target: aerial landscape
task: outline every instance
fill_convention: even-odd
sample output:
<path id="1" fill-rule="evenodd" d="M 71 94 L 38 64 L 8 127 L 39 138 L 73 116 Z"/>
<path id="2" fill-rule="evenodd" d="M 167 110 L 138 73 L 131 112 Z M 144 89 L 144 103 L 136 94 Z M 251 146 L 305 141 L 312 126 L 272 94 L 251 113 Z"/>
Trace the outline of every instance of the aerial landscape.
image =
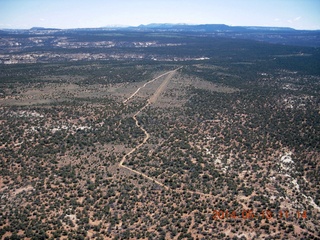
<path id="1" fill-rule="evenodd" d="M 295 29 L 291 26 L 262 27 L 221 24 L 158 24 L 94 27 L 89 26 L 61 28 L 57 27 L 2 27 L 0 34 L 0 239 L 268 239 L 320 239 L 320 30 Z"/>

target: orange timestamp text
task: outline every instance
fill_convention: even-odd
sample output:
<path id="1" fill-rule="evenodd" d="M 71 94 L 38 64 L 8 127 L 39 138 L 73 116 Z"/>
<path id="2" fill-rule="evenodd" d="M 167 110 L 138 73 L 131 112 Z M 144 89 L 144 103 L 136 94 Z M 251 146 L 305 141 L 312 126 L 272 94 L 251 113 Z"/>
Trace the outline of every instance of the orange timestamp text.
<path id="1" fill-rule="evenodd" d="M 224 210 L 214 210 L 213 213 L 213 218 L 214 220 L 227 219 L 255 219 L 261 217 L 261 218 L 270 219 L 275 218 L 280 219 L 284 218 L 285 219 L 291 217 L 295 217 L 298 219 L 306 219 L 307 217 L 307 211 L 297 211 L 294 213 L 287 210 L 280 210 L 277 212 L 269 210 L 263 210 L 259 212 L 258 211 L 254 211 L 251 209 L 244 209 L 240 212 Z"/>

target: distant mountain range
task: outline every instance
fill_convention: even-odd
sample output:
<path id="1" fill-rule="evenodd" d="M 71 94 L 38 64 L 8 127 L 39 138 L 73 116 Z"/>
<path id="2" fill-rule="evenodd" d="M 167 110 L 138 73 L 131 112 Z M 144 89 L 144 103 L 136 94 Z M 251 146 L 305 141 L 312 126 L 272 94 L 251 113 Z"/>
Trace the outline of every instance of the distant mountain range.
<path id="1" fill-rule="evenodd" d="M 127 29 L 142 31 L 145 30 L 152 30 L 159 31 L 159 30 L 183 32 L 187 31 L 196 32 L 226 32 L 253 31 L 261 30 L 266 31 L 298 31 L 292 28 L 276 27 L 261 27 L 257 26 L 257 27 L 235 26 L 230 26 L 223 24 L 202 24 L 198 25 L 178 24 L 167 24 L 169 23 L 159 24 L 153 23 L 151 24 L 146 25 L 142 25 L 135 27 L 128 27 Z"/>
<path id="2" fill-rule="evenodd" d="M 159 23 L 151 23 L 151 24 L 135 26 L 111 25 L 98 28 L 77 28 L 77 30 L 92 29 L 117 30 L 145 31 L 154 31 L 189 32 L 237 32 L 260 31 L 267 31 L 276 32 L 300 31 L 308 32 L 312 30 L 297 30 L 292 28 L 286 27 L 273 27 L 251 26 L 231 26 L 223 24 L 201 24 L 197 25 L 181 24 Z M 46 30 L 64 30 L 62 29 L 54 28 L 34 27 L 29 30 L 37 31 Z M 312 32 L 318 32 L 313 30 Z M 67 30 L 72 30 L 71 28 Z M 320 30 L 317 31 L 320 32 Z"/>
<path id="3" fill-rule="evenodd" d="M 48 30 L 62 30 L 57 28 L 52 28 L 38 27 L 33 27 L 29 30 L 35 31 Z"/>
<path id="4" fill-rule="evenodd" d="M 162 24 L 154 24 L 142 25 L 136 27 L 110 28 L 100 28 L 106 30 L 113 30 L 137 32 L 161 32 L 182 34 L 185 33 L 204 36 L 211 36 L 242 39 L 248 39 L 278 44 L 291 45 L 314 47 L 320 47 L 320 30 L 298 30 L 286 27 L 272 27 L 250 26 L 230 26 L 223 24 L 203 24 L 199 25 L 177 24 L 170 24 L 166 23 Z"/>
<path id="5" fill-rule="evenodd" d="M 149 34 L 148 33 L 158 32 L 172 34 L 185 34 L 199 36 L 221 37 L 225 38 L 244 39 L 248 39 L 278 44 L 303 46 L 314 47 L 320 47 L 320 30 L 298 30 L 286 27 L 272 27 L 250 26 L 230 26 L 223 24 L 210 24 L 190 25 L 186 24 L 152 23 L 152 24 L 133 26 L 128 26 L 112 25 L 99 28 L 87 28 L 65 29 L 34 27 L 28 30 L 6 29 L 0 30 L 0 34 L 14 33 L 35 34 L 54 34 L 78 32 L 84 32 L 92 34 L 98 34 L 102 31 L 133 32 Z"/>

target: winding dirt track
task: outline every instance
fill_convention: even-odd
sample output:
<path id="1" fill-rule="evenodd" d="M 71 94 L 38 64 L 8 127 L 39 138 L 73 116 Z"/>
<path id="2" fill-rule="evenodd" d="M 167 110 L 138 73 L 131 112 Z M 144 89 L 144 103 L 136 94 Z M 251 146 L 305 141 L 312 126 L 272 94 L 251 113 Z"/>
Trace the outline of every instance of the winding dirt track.
<path id="1" fill-rule="evenodd" d="M 151 97 L 152 98 L 148 99 L 147 104 L 144 106 L 137 112 L 132 117 L 135 121 L 136 126 L 141 129 L 144 133 L 145 137 L 142 142 L 125 155 L 124 155 L 119 163 L 119 167 L 121 167 L 140 175 L 161 186 L 167 190 L 169 190 L 169 188 L 162 183 L 153 178 L 152 178 L 145 174 L 136 170 L 132 169 L 127 166 L 123 165 L 127 157 L 140 148 L 146 143 L 150 136 L 148 132 L 140 125 L 136 117 L 141 112 L 149 105 L 156 102 L 157 99 L 160 95 L 165 89 L 171 78 L 172 78 L 176 71 L 180 69 L 182 67 L 175 69 L 176 70 L 169 71 L 149 81 L 142 86 L 137 89 L 132 95 L 122 102 L 125 103 L 127 102 L 132 98 L 143 88 L 148 84 L 166 75 L 168 75 L 162 83 Z"/>
<path id="2" fill-rule="evenodd" d="M 171 189 L 167 186 L 155 179 L 143 173 L 124 165 L 126 158 L 139 149 L 145 144 L 150 137 L 149 133 L 139 124 L 139 122 L 136 117 L 139 114 L 149 105 L 156 102 L 161 93 L 164 91 L 168 84 L 170 80 L 178 70 L 182 68 L 183 67 L 180 67 L 176 69 L 165 73 L 160 75 L 157 77 L 149 81 L 142 86 L 137 89 L 132 95 L 122 102 L 125 104 L 132 98 L 143 88 L 148 84 L 166 75 L 168 75 L 157 89 L 153 95 L 149 98 L 146 105 L 144 106 L 138 111 L 132 117 L 135 121 L 136 126 L 141 129 L 144 133 L 145 137 L 142 142 L 125 155 L 124 155 L 119 163 L 119 167 L 124 168 L 134 173 L 138 174 L 151 181 L 157 184 L 167 190 L 170 190 L 181 193 L 186 192 L 184 193 L 198 194 L 202 196 L 211 197 L 214 195 L 202 193 L 200 192 L 187 190 L 177 189 Z"/>
<path id="3" fill-rule="evenodd" d="M 134 114 L 133 118 L 135 121 L 136 126 L 142 130 L 144 132 L 145 136 L 145 137 L 142 142 L 125 155 L 124 155 L 119 164 L 119 167 L 122 167 L 128 170 L 143 176 L 153 182 L 154 182 L 168 190 L 169 188 L 162 183 L 154 179 L 143 173 L 136 170 L 130 168 L 124 165 L 123 164 L 126 158 L 130 155 L 137 150 L 146 143 L 150 136 L 148 132 L 140 125 L 136 117 L 143 109 L 149 105 L 149 101 L 147 104 L 136 113 Z"/>

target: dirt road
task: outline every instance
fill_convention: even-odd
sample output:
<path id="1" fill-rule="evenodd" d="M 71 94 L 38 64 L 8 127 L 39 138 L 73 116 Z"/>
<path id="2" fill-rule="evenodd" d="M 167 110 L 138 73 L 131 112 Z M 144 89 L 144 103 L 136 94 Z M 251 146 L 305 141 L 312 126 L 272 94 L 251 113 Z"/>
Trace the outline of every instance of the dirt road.
<path id="1" fill-rule="evenodd" d="M 119 163 L 119 167 L 126 169 L 132 172 L 142 176 L 147 179 L 161 186 L 167 190 L 171 190 L 180 193 L 186 192 L 194 194 L 196 194 L 207 197 L 213 197 L 212 195 L 194 191 L 178 189 L 171 189 L 167 186 L 155 179 L 143 173 L 124 165 L 124 163 L 128 156 L 129 156 L 134 152 L 141 148 L 147 141 L 150 137 L 149 133 L 139 124 L 139 122 L 136 117 L 139 114 L 149 105 L 155 103 L 160 95 L 166 88 L 169 82 L 177 71 L 183 67 L 180 67 L 174 70 L 170 71 L 169 71 L 149 81 L 142 86 L 137 89 L 131 96 L 126 99 L 123 103 L 126 103 L 132 98 L 143 88 L 148 84 L 166 75 L 168 75 L 167 76 L 151 97 L 148 100 L 146 105 L 144 106 L 138 111 L 132 117 L 135 121 L 136 126 L 142 130 L 144 132 L 145 136 L 142 142 L 125 155 L 124 155 Z"/>
<path id="2" fill-rule="evenodd" d="M 158 79 L 168 74 L 170 74 L 172 78 L 173 75 L 171 75 L 177 71 L 178 70 L 182 68 L 180 66 L 180 68 L 170 71 L 169 71 L 165 73 L 160 75 L 144 84 L 144 85 L 140 87 L 129 97 L 125 100 L 122 102 L 125 103 L 127 102 L 132 98 L 143 88 L 148 84 L 153 82 Z M 156 93 L 158 91 L 161 86 L 157 89 Z M 171 79 L 169 78 L 167 81 L 168 81 Z M 160 92 L 164 90 L 163 88 Z"/>
<path id="3" fill-rule="evenodd" d="M 176 71 L 180 69 L 181 68 L 179 68 L 175 70 L 170 72 L 163 82 L 162 83 L 158 88 L 153 95 L 149 100 L 149 102 L 150 104 L 155 103 L 162 92 L 164 91 L 168 84 L 171 78 L 172 78 Z"/>
<path id="4" fill-rule="evenodd" d="M 162 74 L 155 78 L 149 81 L 142 86 L 137 89 L 132 95 L 122 102 L 126 103 L 132 98 L 143 88 L 148 84 L 166 75 L 168 75 L 162 83 L 151 97 L 152 98 L 148 99 L 147 104 L 144 106 L 137 112 L 132 117 L 135 121 L 136 126 L 141 129 L 144 133 L 145 137 L 142 142 L 125 155 L 124 155 L 119 163 L 119 166 L 137 174 L 141 175 L 144 177 L 168 190 L 169 188 L 162 183 L 153 178 L 152 178 L 145 174 L 136 170 L 132 169 L 127 166 L 123 165 L 127 157 L 129 156 L 140 148 L 146 143 L 150 136 L 148 132 L 139 124 L 139 122 L 136 117 L 141 112 L 149 105 L 155 102 L 163 91 L 164 91 L 170 80 L 174 75 L 176 71 L 180 69 L 181 67 L 174 70 L 166 72 L 167 73 Z"/>

